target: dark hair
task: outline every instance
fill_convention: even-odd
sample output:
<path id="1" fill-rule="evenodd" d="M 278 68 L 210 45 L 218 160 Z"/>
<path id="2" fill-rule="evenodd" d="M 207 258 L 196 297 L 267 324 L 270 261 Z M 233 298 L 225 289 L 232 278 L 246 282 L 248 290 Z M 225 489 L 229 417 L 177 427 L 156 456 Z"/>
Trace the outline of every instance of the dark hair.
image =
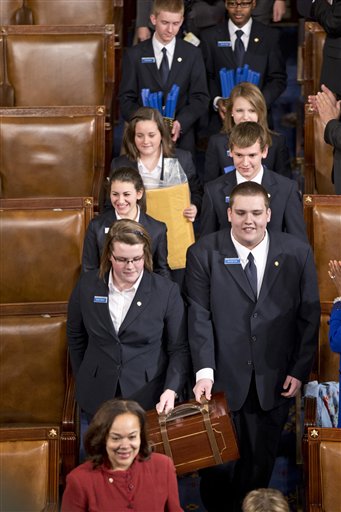
<path id="1" fill-rule="evenodd" d="M 136 124 L 141 121 L 154 121 L 161 135 L 161 140 L 164 157 L 170 157 L 174 156 L 174 145 L 171 139 L 169 129 L 165 124 L 162 116 L 158 110 L 148 107 L 140 107 L 134 114 L 130 120 L 125 130 L 123 138 L 123 147 L 128 158 L 133 161 L 137 161 L 140 155 L 135 143 L 135 138 Z"/>
<path id="2" fill-rule="evenodd" d="M 139 453 L 140 460 L 145 460 L 149 458 L 151 452 L 151 448 L 148 441 L 146 423 L 146 414 L 143 408 L 137 402 L 130 400 L 116 399 L 112 399 L 103 403 L 94 416 L 84 437 L 84 447 L 88 455 L 89 460 L 93 463 L 93 469 L 104 463 L 108 463 L 108 457 L 106 449 L 106 442 L 113 422 L 120 414 L 130 413 L 134 415 L 138 418 L 140 426 L 140 433 L 141 443 Z"/>
<path id="3" fill-rule="evenodd" d="M 243 512 L 289 512 L 289 507 L 288 503 L 286 499 L 280 491 L 276 489 L 266 488 L 261 488 L 249 492 L 245 498 L 243 502 L 242 507 Z"/>
<path id="4" fill-rule="evenodd" d="M 141 191 L 143 192 L 142 198 L 136 201 L 144 213 L 146 210 L 146 198 L 145 189 L 142 178 L 138 171 L 135 168 L 123 166 L 113 170 L 110 176 L 108 183 L 108 195 L 110 199 L 111 187 L 112 183 L 116 181 L 129 183 L 133 184 L 134 187 L 137 193 Z"/>
<path id="5" fill-rule="evenodd" d="M 112 253 L 114 242 L 121 242 L 130 245 L 143 244 L 144 254 L 144 268 L 151 273 L 153 271 L 152 250 L 152 241 L 150 235 L 140 223 L 129 219 L 121 219 L 114 222 L 111 226 L 107 234 L 101 258 L 99 273 L 99 277 L 103 278 L 110 269 L 111 267 L 110 257 Z"/>
<path id="6" fill-rule="evenodd" d="M 229 202 L 229 208 L 232 209 L 236 196 L 263 196 L 266 208 L 269 208 L 269 197 L 267 192 L 265 188 L 261 185 L 255 182 L 251 181 L 247 181 L 241 183 L 234 187 L 230 195 Z"/>
<path id="7" fill-rule="evenodd" d="M 265 147 L 268 146 L 268 136 L 263 127 L 259 124 L 255 122 L 247 121 L 234 126 L 231 131 L 229 139 L 229 146 L 231 150 L 235 146 L 242 148 L 247 148 L 253 145 L 258 141 L 259 141 L 261 151 L 264 151 Z"/>
<path id="8" fill-rule="evenodd" d="M 184 4 L 183 0 L 154 0 L 153 2 L 152 9 L 151 13 L 155 15 L 156 16 L 162 11 L 164 11 L 174 13 L 179 13 L 184 14 Z"/>

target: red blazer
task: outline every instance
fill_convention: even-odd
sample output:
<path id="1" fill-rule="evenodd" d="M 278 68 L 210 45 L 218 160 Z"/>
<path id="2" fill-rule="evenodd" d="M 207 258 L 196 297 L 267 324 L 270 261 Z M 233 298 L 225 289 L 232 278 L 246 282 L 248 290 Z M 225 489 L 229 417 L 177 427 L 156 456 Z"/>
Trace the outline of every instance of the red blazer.
<path id="1" fill-rule="evenodd" d="M 135 512 L 184 512 L 180 505 L 175 469 L 172 460 L 163 454 L 152 453 L 151 458 L 145 461 L 135 460 L 131 467 L 125 471 L 113 471 L 103 466 L 93 469 L 90 461 L 79 466 L 68 474 L 66 487 L 62 500 L 61 512 L 120 512 L 128 509 L 131 502 Z"/>

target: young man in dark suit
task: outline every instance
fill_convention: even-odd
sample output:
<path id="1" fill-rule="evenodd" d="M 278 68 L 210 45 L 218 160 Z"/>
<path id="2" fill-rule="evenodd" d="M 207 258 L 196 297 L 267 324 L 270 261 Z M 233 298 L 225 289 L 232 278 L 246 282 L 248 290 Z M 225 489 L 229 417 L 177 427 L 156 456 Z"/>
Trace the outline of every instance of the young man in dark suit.
<path id="1" fill-rule="evenodd" d="M 307 237 L 300 194 L 296 182 L 262 166 L 262 161 L 267 155 L 266 135 L 262 127 L 257 123 L 248 121 L 234 126 L 229 139 L 230 151 L 234 163 L 235 169 L 206 184 L 202 205 L 200 232 L 202 236 L 228 227 L 228 219 L 226 213 L 229 203 L 230 194 L 236 185 L 247 180 L 254 181 L 263 185 L 267 192 L 269 197 L 272 213 L 268 228 L 272 231 L 285 231 L 307 241 Z"/>
<path id="2" fill-rule="evenodd" d="M 260 73 L 260 80 L 258 85 L 264 96 L 268 109 L 285 89 L 287 77 L 283 57 L 280 49 L 278 31 L 252 19 L 252 10 L 256 4 L 256 0 L 226 0 L 226 8 L 229 19 L 201 33 L 201 43 L 208 80 L 210 94 L 214 109 L 218 109 L 220 114 L 223 118 L 225 111 L 224 103 L 221 98 L 222 94 L 219 71 L 223 68 L 233 70 L 246 64 L 254 71 Z M 217 115 L 212 117 L 210 131 L 215 132 L 219 131 L 220 123 Z"/>
<path id="3" fill-rule="evenodd" d="M 336 94 L 337 99 L 341 99 L 341 82 L 340 78 L 341 72 L 341 0 L 333 0 L 333 2 L 325 0 L 297 0 L 297 6 L 299 13 L 305 17 L 315 20 L 321 25 L 326 32 L 326 38 L 323 50 L 323 59 L 321 73 L 321 84 L 325 85 Z"/>
<path id="4" fill-rule="evenodd" d="M 183 0 L 154 0 L 153 11 L 150 18 L 155 30 L 153 37 L 127 49 L 122 62 L 122 74 L 119 95 L 120 107 L 123 118 L 128 121 L 137 109 L 142 105 L 141 90 L 147 88 L 152 92 L 163 91 L 164 102 L 174 83 L 178 85 L 180 89 L 172 130 L 172 139 L 179 147 L 193 152 L 195 148 L 194 124 L 201 116 L 207 112 L 209 101 L 206 78 L 205 69 L 200 49 L 185 41 L 176 37 L 183 22 L 184 7 Z"/>
<path id="5" fill-rule="evenodd" d="M 309 374 L 317 345 L 320 314 L 319 294 L 313 255 L 310 245 L 287 233 L 266 231 L 271 215 L 267 191 L 258 183 L 247 181 L 236 186 L 230 196 L 228 215 L 231 227 L 204 237 L 189 248 L 187 256 L 185 286 L 188 309 L 189 340 L 196 380 L 193 391 L 198 402 L 203 394 L 210 400 L 212 391 L 225 391 L 239 439 L 240 459 L 234 468 L 229 464 L 204 470 L 202 477 L 203 500 L 208 511 L 220 512 L 222 502 L 225 510 L 240 512 L 242 499 L 249 490 L 268 486 L 276 457 L 282 430 L 286 421 L 291 400 L 296 395 Z M 231 487 L 229 492 L 229 476 L 232 476 Z"/>

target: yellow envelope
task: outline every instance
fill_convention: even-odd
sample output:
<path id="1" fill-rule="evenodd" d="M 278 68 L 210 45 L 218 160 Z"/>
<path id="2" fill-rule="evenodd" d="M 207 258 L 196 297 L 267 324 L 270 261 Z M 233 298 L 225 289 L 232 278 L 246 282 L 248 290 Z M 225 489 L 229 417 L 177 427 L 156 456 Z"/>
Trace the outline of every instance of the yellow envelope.
<path id="1" fill-rule="evenodd" d="M 193 223 L 186 219 L 183 215 L 183 210 L 190 205 L 190 193 L 188 183 L 181 184 L 169 187 L 156 189 L 150 189 L 146 191 L 147 213 L 151 216 L 160 221 L 166 222 L 167 228 L 168 254 L 168 262 L 171 269 L 180 269 L 185 267 L 186 261 L 186 252 L 188 247 L 193 244 L 195 240 L 194 236 Z"/>

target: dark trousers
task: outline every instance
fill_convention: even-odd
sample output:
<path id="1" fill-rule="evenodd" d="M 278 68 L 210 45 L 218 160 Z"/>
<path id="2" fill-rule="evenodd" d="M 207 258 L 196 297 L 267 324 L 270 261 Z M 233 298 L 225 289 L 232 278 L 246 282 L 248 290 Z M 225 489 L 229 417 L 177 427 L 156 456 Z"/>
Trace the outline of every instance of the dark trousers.
<path id="1" fill-rule="evenodd" d="M 233 418 L 237 433 L 239 444 L 240 458 L 237 462 L 229 463 L 214 467 L 205 469 L 200 472 L 201 480 L 200 488 L 202 502 L 209 512 L 222 512 L 221 504 L 224 503 L 224 510 L 240 512 L 242 500 L 249 491 L 261 487 L 268 487 L 277 454 L 282 431 L 288 416 L 289 408 L 291 401 L 289 400 L 282 405 L 269 411 L 263 411 L 260 406 L 256 389 L 255 380 L 253 376 L 247 398 L 242 408 L 238 411 L 233 412 Z"/>

